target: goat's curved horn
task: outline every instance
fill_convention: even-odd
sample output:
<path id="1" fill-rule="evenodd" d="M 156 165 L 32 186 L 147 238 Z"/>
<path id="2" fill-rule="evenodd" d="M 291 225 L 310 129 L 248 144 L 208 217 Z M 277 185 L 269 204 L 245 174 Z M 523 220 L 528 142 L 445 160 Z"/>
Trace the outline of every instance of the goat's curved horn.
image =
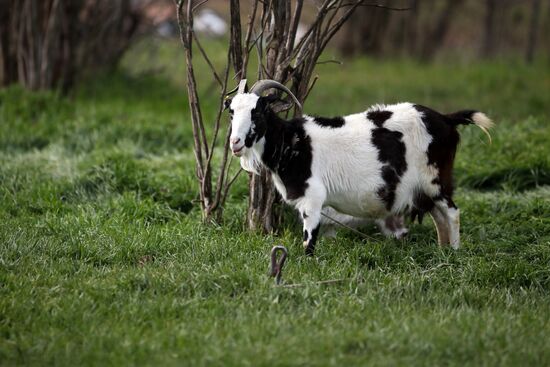
<path id="1" fill-rule="evenodd" d="M 238 92 L 238 94 L 245 93 L 246 93 L 248 89 L 247 86 L 247 81 L 246 79 L 242 79 L 239 84 L 235 88 L 231 90 L 226 92 L 226 96 L 228 96 L 234 93 Z"/>
<path id="2" fill-rule="evenodd" d="M 225 92 L 226 97 L 228 97 L 234 93 L 238 92 L 239 93 L 246 93 L 246 92 L 248 89 L 246 85 L 246 79 L 242 79 L 237 86 L 229 91 L 230 92 Z"/>
<path id="3" fill-rule="evenodd" d="M 239 94 L 246 93 L 248 89 L 247 86 L 247 79 L 242 79 L 239 84 L 238 87 L 238 92 Z"/>
<path id="4" fill-rule="evenodd" d="M 268 89 L 275 88 L 283 91 L 287 93 L 291 97 L 298 109 L 299 114 L 302 115 L 302 106 L 297 98 L 287 87 L 280 83 L 274 80 L 264 79 L 265 80 L 260 80 L 255 83 L 250 90 L 250 93 L 253 93 L 257 95 L 261 95 L 261 93 Z"/>

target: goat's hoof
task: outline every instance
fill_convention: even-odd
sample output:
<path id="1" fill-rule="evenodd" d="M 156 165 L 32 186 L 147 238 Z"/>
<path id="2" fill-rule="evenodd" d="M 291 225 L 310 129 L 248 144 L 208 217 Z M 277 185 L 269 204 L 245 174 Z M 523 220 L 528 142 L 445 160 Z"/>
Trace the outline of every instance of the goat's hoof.
<path id="1" fill-rule="evenodd" d="M 308 246 L 306 247 L 305 248 L 305 254 L 306 256 L 310 256 L 310 257 L 314 255 L 314 247 L 312 246 Z"/>

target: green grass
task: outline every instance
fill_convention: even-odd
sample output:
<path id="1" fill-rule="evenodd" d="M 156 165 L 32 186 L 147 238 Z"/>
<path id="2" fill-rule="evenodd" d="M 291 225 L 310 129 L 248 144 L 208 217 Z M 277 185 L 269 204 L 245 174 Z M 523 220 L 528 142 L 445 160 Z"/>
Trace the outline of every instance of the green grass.
<path id="1" fill-rule="evenodd" d="M 329 64 L 318 68 L 321 78 L 305 109 L 311 113 L 331 115 L 362 110 L 372 103 L 410 100 L 444 111 L 478 107 L 491 115 L 497 123 L 490 146 L 477 128 L 461 128 L 463 139 L 456 162 L 457 202 L 462 211 L 462 248 L 457 251 L 437 247 L 435 231 L 430 221 L 412 225 L 410 236 L 404 241 L 386 239 L 371 226 L 365 230 L 374 240 L 367 241 L 342 229 L 337 239 L 322 239 L 314 259 L 303 257 L 298 221 L 291 221 L 276 235 L 265 236 L 244 232 L 247 188 L 245 174 L 240 177 L 228 201 L 222 226 L 205 226 L 200 224 L 187 103 L 183 87 L 182 57 L 174 43 L 155 44 L 159 59 L 146 55 L 147 43 L 138 46 L 123 64 L 119 72 L 84 81 L 72 95 L 63 97 L 51 92 L 29 93 L 15 86 L 0 91 L 0 365 L 290 365 L 550 365 L 550 143 L 550 72 L 546 65 L 526 66 L 508 63 L 424 65 L 405 60 L 386 62 L 364 59 L 348 61 L 341 67 Z M 285 243 L 291 254 L 284 273 L 284 282 L 304 284 L 296 288 L 277 288 L 267 276 L 269 249 L 276 243 Z M 202 92 L 207 116 L 214 116 L 215 100 L 207 89 Z M 343 278 L 345 282 L 319 286 L 316 281 Z M 164 67 L 162 72 L 149 72 L 150 67 Z M 200 66 L 199 77 L 208 72 Z"/>

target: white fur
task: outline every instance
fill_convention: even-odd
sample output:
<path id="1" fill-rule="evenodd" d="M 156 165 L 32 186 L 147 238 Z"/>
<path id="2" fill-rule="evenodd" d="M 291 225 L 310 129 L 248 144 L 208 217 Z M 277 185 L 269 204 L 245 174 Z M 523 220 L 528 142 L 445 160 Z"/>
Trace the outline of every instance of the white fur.
<path id="1" fill-rule="evenodd" d="M 241 93 L 243 94 L 238 94 L 231 100 L 230 108 L 233 112 L 231 127 L 231 133 L 230 137 L 231 147 L 234 151 L 236 147 L 235 148 L 233 141 L 238 138 L 240 139 L 239 147 L 244 146 L 245 138 L 248 132 L 250 131 L 252 122 L 251 114 L 252 110 L 256 105 L 259 98 L 257 94 Z M 247 168 L 253 168 L 255 165 L 248 165 Z M 247 169 L 243 166 L 245 170 Z"/>
<path id="2" fill-rule="evenodd" d="M 377 148 L 371 143 L 372 131 L 376 126 L 366 118 L 366 113 L 345 116 L 345 124 L 342 128 L 331 129 L 316 125 L 309 116 L 305 125 L 306 134 L 310 136 L 313 150 L 312 175 L 310 180 L 319 180 L 326 192 L 325 205 L 331 206 L 341 213 L 357 217 L 384 217 L 389 214 L 376 191 L 385 184 L 380 172 L 385 163 L 379 161 Z M 431 182 L 437 177 L 437 170 L 428 165 L 426 153 L 431 138 L 422 122 L 420 113 L 408 102 L 384 107 L 385 109 L 394 113 L 384 124 L 384 128 L 402 133 L 406 149 L 407 168 L 396 191 L 395 201 L 391 213 L 401 213 L 407 206 L 412 207 L 415 191 L 421 189 L 433 194 L 439 188 Z"/>
<path id="3" fill-rule="evenodd" d="M 492 139 L 490 134 L 488 130 L 494 126 L 494 122 L 483 113 L 481 112 L 477 112 L 473 114 L 472 119 L 475 125 L 477 125 L 487 136 L 489 140 L 489 143 L 492 143 Z"/>

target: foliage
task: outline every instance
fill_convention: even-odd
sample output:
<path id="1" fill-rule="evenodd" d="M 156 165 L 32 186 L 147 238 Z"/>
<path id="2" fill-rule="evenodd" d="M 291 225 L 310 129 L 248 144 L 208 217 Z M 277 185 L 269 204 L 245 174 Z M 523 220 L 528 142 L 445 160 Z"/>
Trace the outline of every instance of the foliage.
<path id="1" fill-rule="evenodd" d="M 372 226 L 364 230 L 375 239 L 367 241 L 341 229 L 338 239 L 322 239 L 315 259 L 303 257 L 298 222 L 291 222 L 276 235 L 262 236 L 245 232 L 247 178 L 240 177 L 229 195 L 224 226 L 203 226 L 196 198 L 191 133 L 182 81 L 169 82 L 180 60 L 166 58 L 166 74 L 151 75 L 144 72 L 148 66 L 136 55 L 130 72 L 128 68 L 81 84 L 72 96 L 63 97 L 51 92 L 30 93 L 17 87 L 0 90 L 0 365 L 119 365 L 123 364 L 202 365 L 481 365 L 549 365 L 550 292 L 550 170 L 548 69 L 539 64 L 530 69 L 508 63 L 421 65 L 405 60 L 381 63 L 366 58 L 348 62 L 341 67 L 327 64 L 305 107 L 306 112 L 330 115 L 364 109 L 372 103 L 411 100 L 444 111 L 472 108 L 484 110 L 498 122 L 490 146 L 482 133 L 472 127 L 463 128 L 456 173 L 459 188 L 455 200 L 462 210 L 463 248 L 457 251 L 437 248 L 435 230 L 429 220 L 412 226 L 410 236 L 404 242 L 386 239 Z M 305 283 L 301 288 L 275 288 L 267 275 L 269 247 L 283 242 L 292 252 L 282 279 L 289 283 Z M 326 286 L 315 285 L 315 281 L 346 277 L 343 283 Z M 161 54 L 169 55 L 172 45 L 161 45 Z M 208 106 L 209 98 L 206 89 L 203 100 Z"/>

